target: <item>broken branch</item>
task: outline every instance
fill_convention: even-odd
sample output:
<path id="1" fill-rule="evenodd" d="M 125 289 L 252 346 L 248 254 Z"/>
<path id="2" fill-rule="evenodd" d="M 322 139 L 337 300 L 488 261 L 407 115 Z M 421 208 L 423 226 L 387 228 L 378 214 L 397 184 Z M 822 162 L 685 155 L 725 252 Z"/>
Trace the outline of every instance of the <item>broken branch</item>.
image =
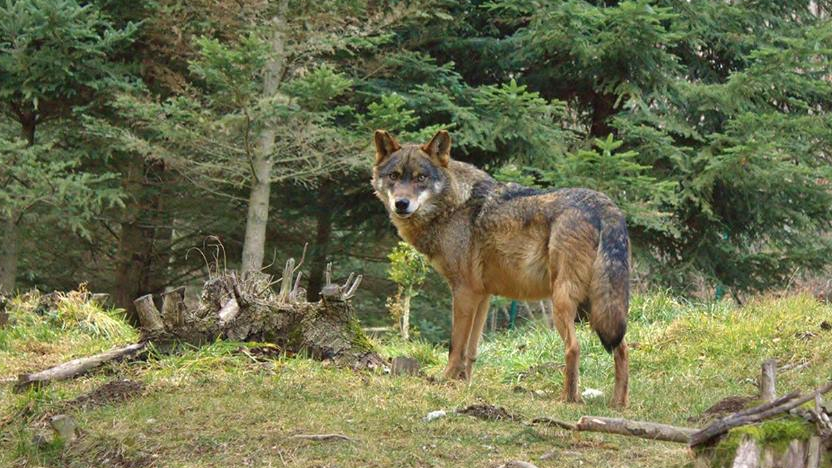
<path id="1" fill-rule="evenodd" d="M 33 385 L 47 383 L 51 381 L 68 379 L 86 372 L 105 363 L 142 352 L 147 346 L 147 342 L 141 342 L 123 347 L 113 349 L 93 356 L 75 359 L 51 368 L 31 374 L 21 374 L 18 378 L 18 382 L 15 387 L 15 391 L 21 391 Z"/>
<path id="2" fill-rule="evenodd" d="M 588 416 L 583 416 L 575 426 L 575 430 L 608 433 L 638 437 L 647 439 L 668 441 L 684 443 L 688 443 L 692 435 L 696 433 L 696 429 L 668 425 L 664 424 L 615 418 Z"/>

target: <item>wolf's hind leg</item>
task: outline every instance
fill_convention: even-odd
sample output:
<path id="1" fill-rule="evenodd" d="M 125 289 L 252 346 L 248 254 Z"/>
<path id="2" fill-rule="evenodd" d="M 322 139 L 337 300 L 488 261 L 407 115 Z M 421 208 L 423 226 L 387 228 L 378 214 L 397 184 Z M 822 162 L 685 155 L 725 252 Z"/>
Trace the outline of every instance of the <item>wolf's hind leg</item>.
<path id="1" fill-rule="evenodd" d="M 628 404 L 628 382 L 629 378 L 628 371 L 628 351 L 626 342 L 622 340 L 619 345 L 614 351 L 615 375 L 615 384 L 612 405 L 619 408 L 625 408 Z"/>
<path id="2" fill-rule="evenodd" d="M 577 311 L 577 301 L 573 299 L 570 283 L 562 282 L 554 286 L 553 301 L 553 316 L 555 325 L 565 345 L 565 361 L 563 398 L 568 402 L 580 402 L 579 389 L 579 366 L 580 348 L 575 329 L 575 318 Z"/>

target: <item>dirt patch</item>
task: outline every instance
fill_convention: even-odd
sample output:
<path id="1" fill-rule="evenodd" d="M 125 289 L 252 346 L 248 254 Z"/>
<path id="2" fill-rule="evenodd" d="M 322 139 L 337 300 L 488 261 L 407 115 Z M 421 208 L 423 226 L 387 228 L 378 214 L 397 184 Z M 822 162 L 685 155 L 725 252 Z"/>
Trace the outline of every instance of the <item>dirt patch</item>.
<path id="1" fill-rule="evenodd" d="M 727 415 L 732 414 L 745 409 L 749 402 L 753 401 L 755 397 L 743 396 L 729 396 L 718 402 L 707 409 L 698 417 L 692 417 L 688 419 L 690 422 L 702 421 Z"/>
<path id="2" fill-rule="evenodd" d="M 128 380 L 115 380 L 110 382 L 106 383 L 90 392 L 82 395 L 65 403 L 63 408 L 91 408 L 124 401 L 140 396 L 144 390 L 144 384 L 140 382 Z"/>
<path id="3" fill-rule="evenodd" d="M 510 420 L 508 421 L 522 420 L 519 416 L 511 414 L 504 408 L 486 404 L 475 404 L 456 411 L 459 414 L 463 414 L 486 420 Z"/>

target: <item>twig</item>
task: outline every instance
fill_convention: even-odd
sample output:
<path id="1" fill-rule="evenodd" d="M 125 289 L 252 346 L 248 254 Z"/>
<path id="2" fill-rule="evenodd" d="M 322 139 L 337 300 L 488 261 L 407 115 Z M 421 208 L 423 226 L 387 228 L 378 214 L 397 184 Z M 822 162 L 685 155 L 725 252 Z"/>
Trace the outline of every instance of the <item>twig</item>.
<path id="1" fill-rule="evenodd" d="M 577 430 L 575 424 L 570 422 L 555 419 L 546 417 L 539 417 L 541 418 L 536 418 L 531 421 L 531 424 L 539 424 L 547 426 L 556 427 L 569 430 Z"/>
<path id="2" fill-rule="evenodd" d="M 303 252 L 302 250 L 302 255 L 299 261 L 292 271 L 293 274 L 295 272 L 303 265 L 307 251 L 308 243 L 307 241 L 304 245 Z"/>
<path id="3" fill-rule="evenodd" d="M 354 441 L 354 439 L 342 434 L 297 434 L 290 437 L 296 439 L 306 440 L 321 441 Z"/>

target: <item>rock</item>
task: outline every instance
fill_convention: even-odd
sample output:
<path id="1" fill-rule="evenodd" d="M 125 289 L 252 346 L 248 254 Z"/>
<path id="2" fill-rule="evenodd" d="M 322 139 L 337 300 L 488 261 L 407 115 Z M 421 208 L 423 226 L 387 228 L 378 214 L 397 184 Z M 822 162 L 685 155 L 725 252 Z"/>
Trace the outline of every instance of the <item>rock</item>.
<path id="1" fill-rule="evenodd" d="M 521 461 L 508 461 L 498 465 L 494 468 L 537 468 L 537 466 L 533 464 L 527 462 Z"/>
<path id="2" fill-rule="evenodd" d="M 438 411 L 433 411 L 427 414 L 423 419 L 423 421 L 428 422 L 444 417 L 447 415 L 446 411 L 442 410 L 436 410 Z"/>
<path id="3" fill-rule="evenodd" d="M 582 398 L 586 400 L 590 400 L 600 398 L 604 396 L 603 392 L 597 389 L 590 388 L 586 388 L 581 394 Z"/>
<path id="4" fill-rule="evenodd" d="M 78 426 L 74 419 L 70 416 L 61 414 L 50 417 L 50 424 L 58 437 L 66 442 L 73 442 L 77 437 Z"/>
<path id="5" fill-rule="evenodd" d="M 410 357 L 401 356 L 393 358 L 391 366 L 391 373 L 394 375 L 418 375 L 420 371 L 420 366 L 417 360 Z"/>
<path id="6" fill-rule="evenodd" d="M 41 449 L 45 447 L 49 444 L 49 442 L 46 436 L 40 433 L 36 433 L 32 438 L 32 442 L 37 448 L 41 448 Z"/>

